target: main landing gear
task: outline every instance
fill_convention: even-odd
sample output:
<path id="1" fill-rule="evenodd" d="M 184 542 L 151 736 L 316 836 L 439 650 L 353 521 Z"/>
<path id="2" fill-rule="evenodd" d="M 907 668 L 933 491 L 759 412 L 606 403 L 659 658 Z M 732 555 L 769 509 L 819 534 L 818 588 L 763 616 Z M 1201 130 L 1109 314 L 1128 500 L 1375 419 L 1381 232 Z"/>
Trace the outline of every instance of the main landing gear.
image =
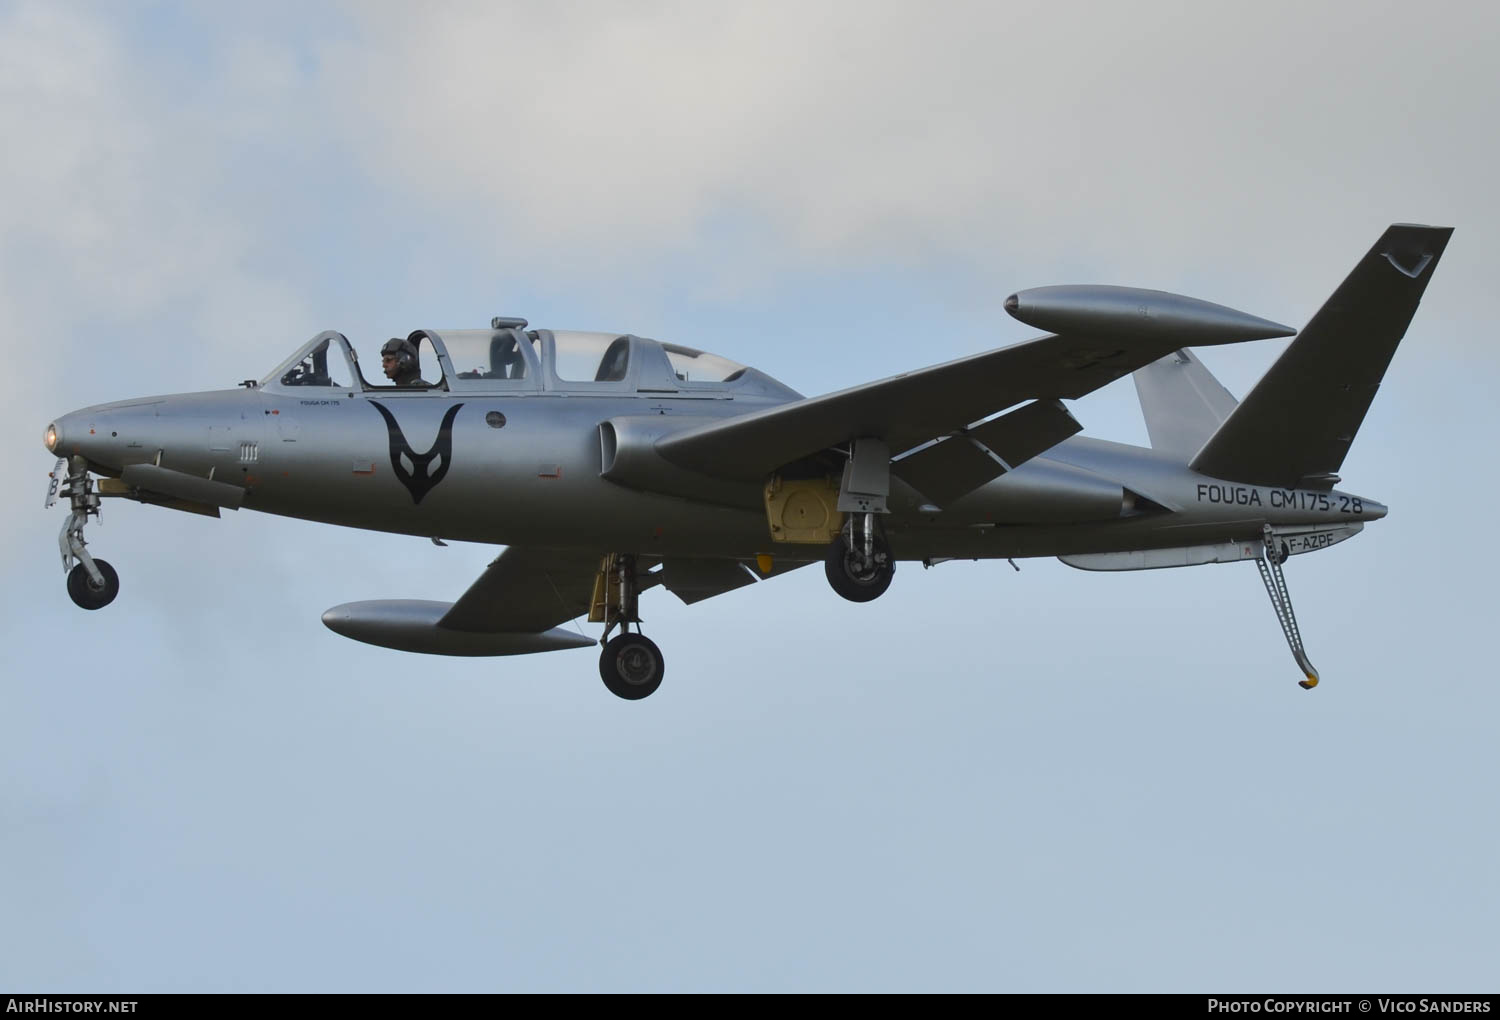
<path id="1" fill-rule="evenodd" d="M 604 622 L 606 626 L 601 642 L 600 675 L 608 690 L 624 700 L 640 700 L 654 693 L 660 685 L 664 674 L 664 659 L 658 646 L 639 631 L 638 593 L 658 582 L 650 579 L 643 586 L 636 572 L 636 557 L 628 554 L 611 554 L 605 558 L 596 580 L 590 618 L 591 622 Z M 621 632 L 609 638 L 617 625 Z"/>
<path id="2" fill-rule="evenodd" d="M 1260 554 L 1255 561 L 1290 648 L 1306 679 L 1299 682 L 1299 686 L 1309 690 L 1317 686 L 1320 677 L 1305 653 L 1281 565 L 1291 554 L 1284 541 L 1279 546 L 1271 525 L 1265 525 L 1263 532 Z"/>
<path id="3" fill-rule="evenodd" d="M 97 610 L 110 604 L 119 592 L 119 575 L 108 562 L 91 556 L 86 547 L 83 530 L 90 516 L 99 517 L 100 496 L 95 490 L 85 460 L 75 457 L 70 462 L 60 457 L 53 472 L 46 505 L 50 507 L 59 496 L 70 499 L 71 511 L 59 535 L 59 545 L 64 569 L 67 573 L 67 592 L 76 605 L 87 610 Z M 66 463 L 68 472 L 60 490 L 58 485 Z"/>
<path id="4" fill-rule="evenodd" d="M 883 594 L 890 587 L 896 565 L 885 540 L 876 527 L 874 513 L 848 514 L 838 539 L 834 540 L 825 559 L 825 573 L 830 584 L 841 597 L 854 602 L 869 602 Z"/>

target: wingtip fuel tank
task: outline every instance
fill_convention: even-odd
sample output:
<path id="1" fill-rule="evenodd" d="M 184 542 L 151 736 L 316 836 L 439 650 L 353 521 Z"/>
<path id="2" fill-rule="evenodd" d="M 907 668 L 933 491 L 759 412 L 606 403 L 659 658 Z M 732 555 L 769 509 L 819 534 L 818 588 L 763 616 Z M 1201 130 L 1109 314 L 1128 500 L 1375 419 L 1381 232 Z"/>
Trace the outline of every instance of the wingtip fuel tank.
<path id="1" fill-rule="evenodd" d="M 1224 306 L 1163 291 L 1103 285 L 1064 285 L 1026 289 L 1010 295 L 1003 304 L 1008 313 L 1025 324 L 1057 334 L 1118 334 L 1176 338 L 1182 346 L 1197 346 L 1290 336 L 1297 332 L 1292 328 Z"/>
<path id="2" fill-rule="evenodd" d="M 423 600 L 399 599 L 347 603 L 330 608 L 322 616 L 323 623 L 334 633 L 370 644 L 405 651 L 456 656 L 502 656 L 592 646 L 595 641 L 578 633 L 555 627 L 541 632 L 472 632 L 443 627 L 440 622 L 451 607 L 450 603 Z"/>

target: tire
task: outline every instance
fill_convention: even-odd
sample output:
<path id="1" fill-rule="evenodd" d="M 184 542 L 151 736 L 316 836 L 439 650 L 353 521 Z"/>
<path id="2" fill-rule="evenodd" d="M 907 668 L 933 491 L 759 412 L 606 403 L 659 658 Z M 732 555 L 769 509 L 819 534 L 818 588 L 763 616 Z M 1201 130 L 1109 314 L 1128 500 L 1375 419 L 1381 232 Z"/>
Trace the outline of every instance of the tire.
<path id="1" fill-rule="evenodd" d="M 868 602 L 880 597 L 889 587 L 893 578 L 895 566 L 883 541 L 877 537 L 874 543 L 874 550 L 878 565 L 870 566 L 862 563 L 863 557 L 853 552 L 841 534 L 833 543 L 825 559 L 825 573 L 832 588 L 842 597 L 853 602 Z"/>
<path id="2" fill-rule="evenodd" d="M 76 605 L 87 610 L 98 610 L 110 604 L 119 592 L 119 581 L 117 573 L 107 561 L 95 558 L 94 563 L 103 577 L 104 583 L 102 587 L 94 584 L 85 566 L 81 563 L 76 564 L 70 572 L 67 579 L 67 592 Z"/>
<path id="3" fill-rule="evenodd" d="M 616 636 L 606 643 L 600 657 L 600 675 L 610 692 L 625 700 L 640 700 L 654 693 L 660 685 L 664 674 L 664 659 L 656 644 L 638 633 L 624 633 Z"/>

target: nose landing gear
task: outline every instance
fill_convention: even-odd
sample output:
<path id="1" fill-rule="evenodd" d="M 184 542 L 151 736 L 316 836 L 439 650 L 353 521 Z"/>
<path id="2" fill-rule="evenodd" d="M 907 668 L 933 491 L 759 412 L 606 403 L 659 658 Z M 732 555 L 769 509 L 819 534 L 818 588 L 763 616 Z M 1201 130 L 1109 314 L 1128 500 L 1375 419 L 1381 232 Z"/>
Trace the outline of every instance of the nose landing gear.
<path id="1" fill-rule="evenodd" d="M 91 556 L 86 547 L 83 530 L 90 516 L 100 517 L 100 496 L 95 490 L 85 462 L 82 458 L 73 458 L 69 463 L 60 458 L 53 472 L 46 506 L 50 507 L 59 495 L 70 499 L 71 511 L 59 535 L 59 545 L 64 569 L 67 573 L 67 592 L 76 605 L 87 610 L 96 610 L 108 605 L 115 599 L 119 590 L 118 574 L 108 562 Z M 70 470 L 62 488 L 57 490 L 57 482 L 66 462 Z"/>

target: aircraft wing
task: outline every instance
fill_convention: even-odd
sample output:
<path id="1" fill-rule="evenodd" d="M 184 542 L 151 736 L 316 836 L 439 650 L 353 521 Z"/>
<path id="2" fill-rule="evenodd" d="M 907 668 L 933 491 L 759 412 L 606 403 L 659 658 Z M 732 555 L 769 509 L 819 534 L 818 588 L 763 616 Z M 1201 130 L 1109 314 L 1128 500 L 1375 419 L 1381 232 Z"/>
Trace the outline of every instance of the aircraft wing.
<path id="1" fill-rule="evenodd" d="M 893 455 L 963 428 L 1023 401 L 1034 399 L 1077 399 L 1184 346 L 1183 335 L 1069 334 L 1050 335 L 833 393 L 786 404 L 667 435 L 656 442 L 656 452 L 679 466 L 720 478 L 755 481 L 793 461 L 859 437 L 884 439 Z M 1214 335 L 1190 341 L 1199 346 L 1230 342 Z"/>
<path id="2" fill-rule="evenodd" d="M 594 580 L 604 554 L 512 546 L 505 549 L 438 621 L 439 626 L 453 630 L 480 632 L 541 632 L 589 612 Z"/>
<path id="3" fill-rule="evenodd" d="M 450 630 L 483 633 L 539 633 L 589 612 L 595 578 L 605 554 L 601 553 L 511 546 L 505 549 L 436 623 Z M 641 574 L 642 590 L 659 582 L 688 605 L 752 584 L 763 575 L 738 560 L 671 558 L 662 561 L 660 570 Z M 767 578 L 804 566 L 805 562 L 779 558 Z M 638 560 L 638 568 L 643 571 L 655 564 L 653 559 Z"/>
<path id="4" fill-rule="evenodd" d="M 559 626 L 591 611 L 596 576 L 605 555 L 593 551 L 513 547 L 506 548 L 455 603 L 408 599 L 380 600 L 345 603 L 325 611 L 322 622 L 334 632 L 366 643 L 405 651 L 460 656 L 503 656 L 590 646 L 597 643 L 577 630 Z M 637 574 L 638 591 L 661 583 L 689 605 L 752 583 L 756 579 L 744 563 L 735 560 L 671 559 L 661 562 L 659 569 Z M 778 558 L 768 577 L 806 564 Z M 654 558 L 637 557 L 638 573 L 658 565 Z"/>

